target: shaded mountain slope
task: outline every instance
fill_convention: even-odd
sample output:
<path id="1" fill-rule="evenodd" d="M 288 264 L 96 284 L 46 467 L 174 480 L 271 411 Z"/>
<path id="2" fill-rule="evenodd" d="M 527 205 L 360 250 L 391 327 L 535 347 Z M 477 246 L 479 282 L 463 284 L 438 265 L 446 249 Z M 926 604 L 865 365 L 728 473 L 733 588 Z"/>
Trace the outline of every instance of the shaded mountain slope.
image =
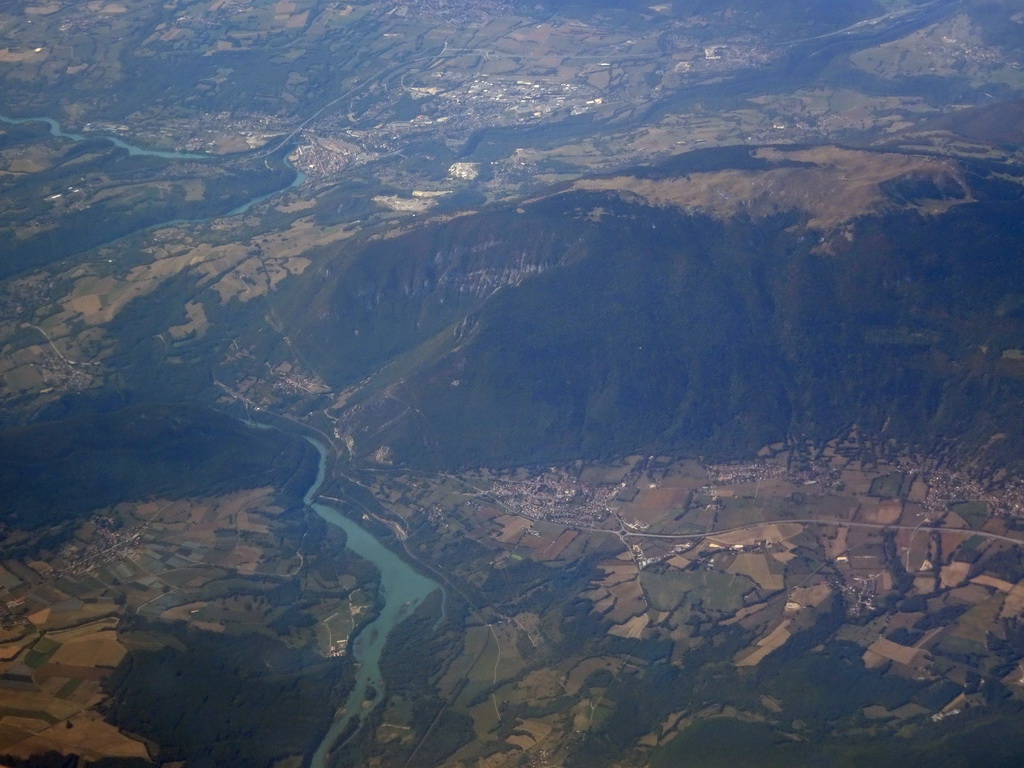
<path id="1" fill-rule="evenodd" d="M 140 500 L 154 497 L 181 498 L 193 494 L 223 493 L 237 489 L 271 485 L 294 497 L 303 492 L 316 473 L 316 453 L 304 440 L 270 431 L 254 429 L 233 418 L 205 408 L 188 405 L 139 405 L 108 413 L 82 416 L 14 428 L 0 432 L 0 487 L 4 488 L 0 509 L 0 523 L 30 529 L 53 525 L 125 500 Z"/>
<path id="2" fill-rule="evenodd" d="M 1024 344 L 1021 310 L 1024 237 L 1016 224 L 1024 211 L 1021 200 L 985 200 L 983 177 L 975 173 L 951 177 L 946 167 L 935 177 L 917 167 L 897 178 L 874 178 L 870 207 L 811 227 L 814 204 L 772 212 L 763 206 L 655 205 L 629 189 L 571 190 L 511 208 L 434 223 L 365 247 L 330 281 L 314 277 L 293 297 L 299 344 L 337 386 L 361 380 L 335 408 L 340 430 L 353 438 L 357 453 L 391 455 L 395 460 L 442 466 L 482 463 L 509 463 L 676 450 L 735 455 L 796 433 L 825 439 L 856 422 L 865 429 L 939 449 L 962 439 L 964 448 L 986 444 L 1003 460 L 1020 458 L 1018 444 L 998 437 L 1020 433 L 1024 367 L 1013 350 Z"/>

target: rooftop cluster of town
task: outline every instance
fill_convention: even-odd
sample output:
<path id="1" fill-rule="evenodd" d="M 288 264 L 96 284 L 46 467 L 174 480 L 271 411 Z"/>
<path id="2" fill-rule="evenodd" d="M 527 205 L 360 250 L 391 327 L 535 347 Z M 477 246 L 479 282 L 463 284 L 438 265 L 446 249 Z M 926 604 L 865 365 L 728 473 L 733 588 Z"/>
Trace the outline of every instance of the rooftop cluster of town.
<path id="1" fill-rule="evenodd" d="M 587 526 L 593 525 L 605 519 L 611 511 L 611 502 L 619 488 L 607 486 L 593 487 L 579 483 L 578 478 L 563 469 L 553 468 L 544 473 L 526 480 L 514 480 L 496 479 L 487 494 L 507 510 L 531 519 L 574 525 Z"/>

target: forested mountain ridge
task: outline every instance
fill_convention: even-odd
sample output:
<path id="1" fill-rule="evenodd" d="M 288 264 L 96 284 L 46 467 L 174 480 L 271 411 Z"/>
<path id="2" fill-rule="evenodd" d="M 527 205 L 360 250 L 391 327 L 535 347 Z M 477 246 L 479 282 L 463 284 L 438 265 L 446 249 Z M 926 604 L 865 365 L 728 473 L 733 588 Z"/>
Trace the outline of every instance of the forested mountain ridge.
<path id="1" fill-rule="evenodd" d="M 439 466 L 537 461 L 672 450 L 736 456 L 796 434 L 824 440 L 851 425 L 936 450 L 955 440 L 965 457 L 984 444 L 983 463 L 1018 459 L 1018 448 L 998 436 L 1020 430 L 1022 295 L 1014 291 L 1022 282 L 1021 188 L 980 165 L 836 149 L 829 161 L 824 154 L 719 152 L 714 170 L 705 158 L 583 182 L 527 202 L 422 225 L 338 256 L 288 290 L 296 341 L 316 369 L 339 388 L 363 380 L 332 413 L 361 456 L 383 450 L 397 461 Z"/>

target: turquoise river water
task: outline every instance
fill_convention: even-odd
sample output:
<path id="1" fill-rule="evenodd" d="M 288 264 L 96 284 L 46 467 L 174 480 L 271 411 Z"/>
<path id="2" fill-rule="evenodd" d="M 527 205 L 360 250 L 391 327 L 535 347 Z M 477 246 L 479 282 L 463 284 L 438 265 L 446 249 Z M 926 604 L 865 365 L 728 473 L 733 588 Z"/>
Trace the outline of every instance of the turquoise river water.
<path id="1" fill-rule="evenodd" d="M 365 706 L 366 691 L 371 684 L 378 690 L 384 689 L 379 666 L 380 656 L 390 631 L 420 605 L 428 595 L 440 588 L 437 583 L 417 572 L 364 529 L 331 506 L 313 501 L 325 479 L 327 451 L 318 441 L 308 438 L 321 455 L 316 479 L 303 499 L 322 519 L 346 531 L 348 549 L 374 564 L 381 576 L 381 590 L 384 603 L 377 617 L 358 634 L 351 651 L 359 664 L 354 688 L 315 753 L 310 768 L 326 768 L 328 755 L 336 740 L 354 718 L 361 718 L 372 704 Z M 15 124 L 42 122 L 48 125 L 52 135 L 74 141 L 104 139 L 134 155 L 150 155 L 169 159 L 212 160 L 213 156 L 143 149 L 108 135 L 87 136 L 63 131 L 59 123 L 48 117 L 12 118 L 0 115 L 0 122 Z M 236 215 L 283 190 L 277 190 L 251 200 L 226 215 Z M 300 185 L 306 177 L 296 170 L 296 177 L 290 186 Z M 177 219 L 157 226 L 180 223 Z"/>
<path id="2" fill-rule="evenodd" d="M 14 118 L 0 114 L 0 123 L 19 125 L 34 122 L 42 122 L 49 126 L 51 135 L 77 142 L 92 140 L 103 140 L 127 151 L 129 155 L 151 156 L 174 160 L 193 160 L 214 161 L 218 157 L 214 155 L 168 151 L 149 149 L 130 144 L 115 136 L 98 133 L 90 135 L 66 132 L 55 119 L 45 116 L 36 116 L 25 118 Z M 224 216 L 235 216 L 246 212 L 253 206 L 271 198 L 286 189 L 297 187 L 305 181 L 306 176 L 286 162 L 295 173 L 295 177 L 289 185 L 254 198 L 227 212 Z M 186 223 L 199 223 L 218 216 L 193 220 L 183 219 L 174 219 L 151 226 L 147 230 Z"/>
<path id="3" fill-rule="evenodd" d="M 100 133 L 89 135 L 65 132 L 55 119 L 43 116 L 36 116 L 25 118 L 16 118 L 0 115 L 0 122 L 17 125 L 35 122 L 41 122 L 48 125 L 51 135 L 77 142 L 89 140 L 105 140 L 120 148 L 125 150 L 131 155 L 142 155 L 153 156 L 170 159 L 189 160 L 211 160 L 214 156 L 207 154 L 184 153 L 146 149 L 128 143 L 115 136 Z"/>
<path id="4" fill-rule="evenodd" d="M 379 690 L 384 689 L 379 667 L 380 656 L 390 631 L 422 603 L 425 598 L 440 587 L 436 582 L 417 572 L 364 529 L 332 507 L 313 501 L 325 477 L 327 454 L 325 446 L 307 437 L 321 455 L 317 479 L 305 495 L 305 502 L 324 520 L 344 530 L 347 536 L 347 546 L 351 551 L 374 564 L 381 574 L 381 588 L 385 602 L 378 616 L 359 633 L 352 649 L 355 660 L 359 662 L 355 686 L 349 696 L 344 708 L 336 717 L 329 731 L 314 754 L 310 768 L 326 768 L 326 760 L 331 747 L 353 718 L 362 716 L 367 687 L 371 684 Z"/>

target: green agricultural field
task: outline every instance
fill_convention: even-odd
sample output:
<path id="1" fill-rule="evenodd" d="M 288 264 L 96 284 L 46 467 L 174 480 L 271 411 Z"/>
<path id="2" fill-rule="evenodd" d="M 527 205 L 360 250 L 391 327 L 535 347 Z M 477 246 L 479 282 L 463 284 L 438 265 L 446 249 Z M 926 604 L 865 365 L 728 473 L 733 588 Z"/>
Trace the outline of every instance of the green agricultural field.
<path id="1" fill-rule="evenodd" d="M 903 473 L 895 472 L 874 479 L 871 484 L 869 495 L 884 498 L 900 498 L 901 490 L 905 477 Z"/>
<path id="2" fill-rule="evenodd" d="M 734 612 L 743 606 L 742 597 L 757 586 L 746 576 L 703 568 L 697 571 L 669 571 L 661 574 L 648 571 L 641 572 L 640 580 L 651 606 L 659 610 L 671 611 L 684 602 L 692 606 L 700 604 L 706 609 L 728 613 Z"/>
<path id="3" fill-rule="evenodd" d="M 972 529 L 979 529 L 989 519 L 989 512 L 987 503 L 983 501 L 969 501 L 956 504 L 950 507 L 951 511 L 963 518 Z"/>

